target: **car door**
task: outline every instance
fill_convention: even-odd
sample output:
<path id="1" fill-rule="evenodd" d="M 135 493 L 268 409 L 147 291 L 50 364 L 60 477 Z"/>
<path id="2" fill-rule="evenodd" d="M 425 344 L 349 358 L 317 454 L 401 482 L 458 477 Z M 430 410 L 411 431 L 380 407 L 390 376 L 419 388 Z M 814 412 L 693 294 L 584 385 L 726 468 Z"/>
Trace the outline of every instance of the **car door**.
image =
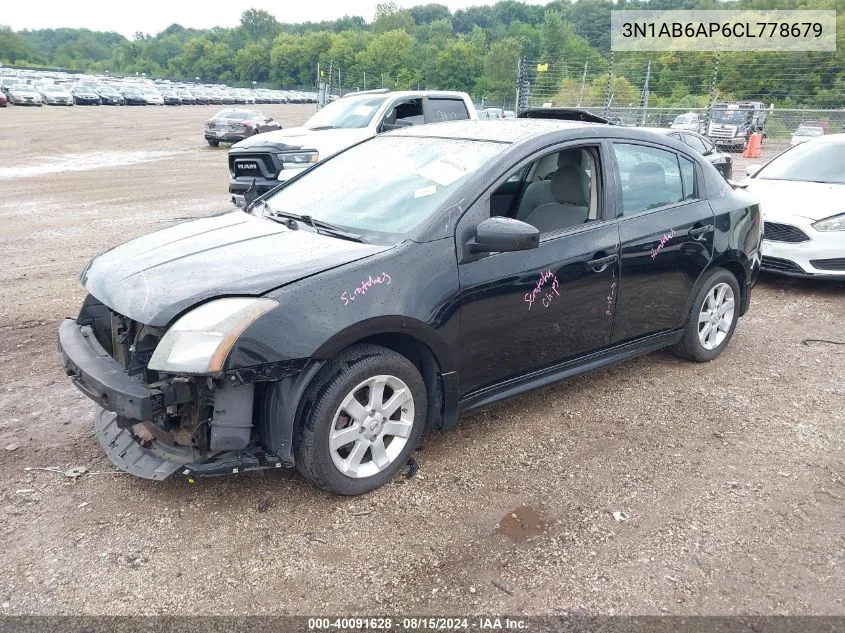
<path id="1" fill-rule="evenodd" d="M 678 327 L 682 324 L 685 305 L 694 285 L 711 260 L 713 255 L 714 215 L 706 198 L 700 168 L 692 158 L 668 148 L 637 141 L 617 140 L 612 142 L 615 163 L 614 173 L 621 193 L 617 201 L 621 247 L 620 260 L 621 268 L 612 341 L 617 343 Z"/>
<path id="2" fill-rule="evenodd" d="M 618 270 L 618 232 L 615 219 L 606 217 L 607 209 L 614 210 L 606 165 L 607 146 L 595 141 L 550 148 L 531 156 L 502 176 L 469 209 L 457 226 L 456 243 L 459 260 L 461 344 L 460 355 L 460 389 L 462 394 L 606 347 L 609 343 Z M 529 166 L 561 150 L 578 150 L 590 153 L 589 193 L 577 193 L 589 207 L 587 221 L 574 220 L 558 229 L 548 227 L 541 232 L 539 247 L 528 251 L 471 255 L 466 247 L 478 224 L 491 215 L 491 202 L 501 187 L 506 187 Z"/>

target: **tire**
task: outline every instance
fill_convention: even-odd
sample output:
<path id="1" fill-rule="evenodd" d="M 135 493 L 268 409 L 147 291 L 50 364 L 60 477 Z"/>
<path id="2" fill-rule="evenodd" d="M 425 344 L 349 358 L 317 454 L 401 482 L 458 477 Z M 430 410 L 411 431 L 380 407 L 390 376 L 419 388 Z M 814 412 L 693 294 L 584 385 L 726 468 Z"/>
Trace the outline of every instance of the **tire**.
<path id="1" fill-rule="evenodd" d="M 418 370 L 407 358 L 396 352 L 377 345 L 359 345 L 344 351 L 317 376 L 306 400 L 311 406 L 303 410 L 294 444 L 294 454 L 297 468 L 308 480 L 321 489 L 340 495 L 357 495 L 369 492 L 389 482 L 405 465 L 418 443 L 424 427 L 427 407 L 427 394 L 424 382 Z M 380 406 L 393 403 L 394 409 L 382 412 Z M 330 446 L 333 435 L 338 436 L 336 446 Z M 379 384 L 383 397 L 372 399 L 378 393 Z M 357 410 L 357 417 L 346 409 Z"/>
<path id="2" fill-rule="evenodd" d="M 697 362 L 708 362 L 718 357 L 731 340 L 739 317 L 740 297 L 739 284 L 732 273 L 722 268 L 714 268 L 700 285 L 687 320 L 682 339 L 670 349 L 678 357 Z M 704 320 L 709 314 L 713 320 L 709 321 Z M 726 322 L 729 314 L 730 322 Z"/>
<path id="3" fill-rule="evenodd" d="M 219 141 L 215 140 L 207 139 L 208 144 L 213 147 L 218 147 L 219 145 Z"/>

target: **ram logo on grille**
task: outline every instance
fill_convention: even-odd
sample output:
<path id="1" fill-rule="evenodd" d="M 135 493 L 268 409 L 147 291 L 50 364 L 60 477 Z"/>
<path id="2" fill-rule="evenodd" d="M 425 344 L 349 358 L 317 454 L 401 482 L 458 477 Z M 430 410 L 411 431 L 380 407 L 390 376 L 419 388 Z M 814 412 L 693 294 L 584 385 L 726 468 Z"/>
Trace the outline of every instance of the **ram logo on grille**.
<path id="1" fill-rule="evenodd" d="M 246 162 L 236 162 L 237 167 L 242 170 L 258 170 L 259 168 L 258 164 L 252 161 Z"/>

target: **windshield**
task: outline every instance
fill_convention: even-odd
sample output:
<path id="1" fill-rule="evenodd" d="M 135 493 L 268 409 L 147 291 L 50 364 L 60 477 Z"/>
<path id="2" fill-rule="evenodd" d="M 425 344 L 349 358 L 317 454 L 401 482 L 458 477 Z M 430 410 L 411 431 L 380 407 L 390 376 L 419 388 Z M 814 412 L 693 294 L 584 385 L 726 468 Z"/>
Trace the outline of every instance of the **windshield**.
<path id="1" fill-rule="evenodd" d="M 326 106 L 314 115 L 305 123 L 305 127 L 310 129 L 325 128 L 342 128 L 346 129 L 367 127 L 378 109 L 382 104 L 386 97 L 382 95 L 377 97 L 352 97 L 339 100 Z"/>
<path id="2" fill-rule="evenodd" d="M 12 86 L 11 90 L 22 91 L 32 91 L 33 87 L 28 85 L 19 84 Z"/>
<path id="3" fill-rule="evenodd" d="M 697 123 L 698 117 L 694 114 L 686 114 L 677 116 L 673 123 L 677 124 L 690 124 Z"/>
<path id="4" fill-rule="evenodd" d="M 835 143 L 820 141 L 809 141 L 798 145 L 782 154 L 774 159 L 757 173 L 756 177 L 762 179 L 801 181 L 808 181 L 837 184 L 845 184 L 845 143 Z"/>
<path id="5" fill-rule="evenodd" d="M 823 128 L 819 127 L 811 126 L 806 126 L 802 125 L 797 128 L 795 135 L 802 136 L 822 136 L 824 132 Z"/>
<path id="6" fill-rule="evenodd" d="M 746 122 L 748 116 L 748 112 L 744 110 L 717 110 L 719 109 L 713 111 L 713 121 L 718 123 L 735 124 L 741 124 Z"/>
<path id="7" fill-rule="evenodd" d="M 467 177 L 493 156 L 503 151 L 508 145 L 494 142 L 430 138 L 388 136 L 379 137 L 356 146 L 318 165 L 266 200 L 271 211 L 304 214 L 357 233 L 368 233 L 388 239 L 407 233 L 431 216 Z"/>

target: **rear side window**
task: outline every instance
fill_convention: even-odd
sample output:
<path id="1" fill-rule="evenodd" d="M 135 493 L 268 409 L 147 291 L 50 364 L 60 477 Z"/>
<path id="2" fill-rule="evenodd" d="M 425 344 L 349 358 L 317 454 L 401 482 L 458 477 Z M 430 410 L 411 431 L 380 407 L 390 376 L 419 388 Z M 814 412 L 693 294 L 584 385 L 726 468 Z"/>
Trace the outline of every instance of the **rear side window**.
<path id="1" fill-rule="evenodd" d="M 694 162 L 680 155 L 679 159 L 680 163 L 684 197 L 685 200 L 697 199 L 695 188 L 695 175 Z"/>
<path id="2" fill-rule="evenodd" d="M 464 101 L 460 99 L 437 99 L 431 98 L 429 103 L 432 115 L 432 122 L 469 119 L 469 115 Z"/>
<path id="3" fill-rule="evenodd" d="M 635 215 L 656 208 L 679 203 L 684 199 L 682 182 L 678 159 L 676 153 L 645 146 L 622 143 L 614 143 L 614 150 L 618 166 L 622 188 L 622 199 L 623 215 L 628 216 Z"/>

